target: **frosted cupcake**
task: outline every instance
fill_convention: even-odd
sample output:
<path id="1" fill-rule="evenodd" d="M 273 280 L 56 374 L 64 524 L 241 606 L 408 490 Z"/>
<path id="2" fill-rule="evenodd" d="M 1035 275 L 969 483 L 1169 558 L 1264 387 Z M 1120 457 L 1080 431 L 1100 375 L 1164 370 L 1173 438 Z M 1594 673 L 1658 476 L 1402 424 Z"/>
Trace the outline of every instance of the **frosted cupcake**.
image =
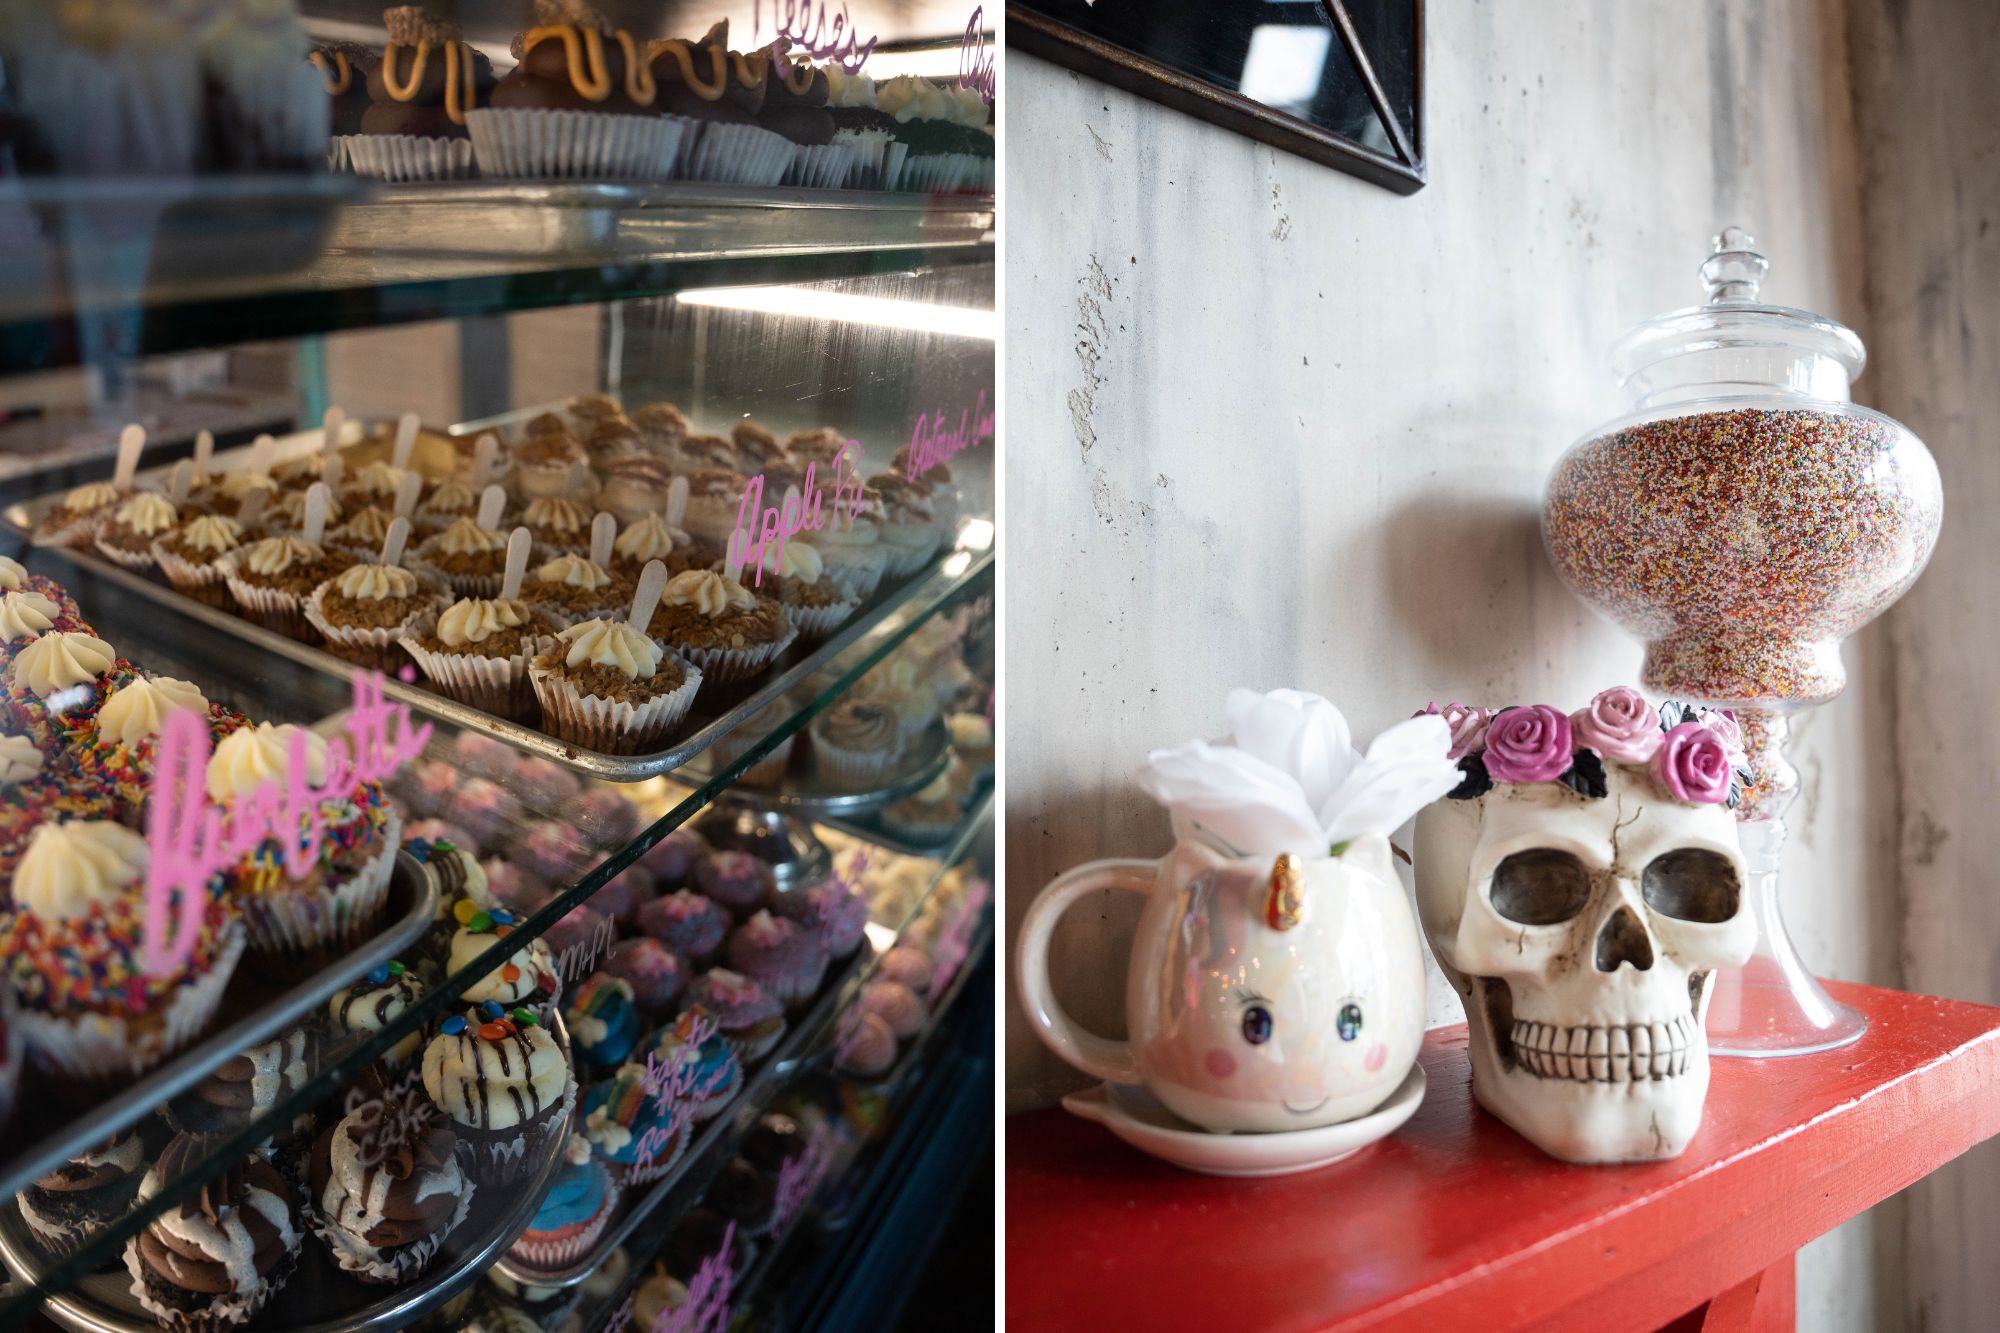
<path id="1" fill-rule="evenodd" d="M 391 1026 L 427 992 L 422 978 L 398 961 L 377 964 L 360 979 L 336 992 L 327 1005 L 328 1029 L 337 1047 L 329 1054 L 336 1058 L 349 1046 L 361 1044 Z M 393 1070 L 407 1067 L 422 1047 L 422 1032 L 413 1029 L 380 1057 L 380 1063 Z"/>
<path id="2" fill-rule="evenodd" d="M 330 531 L 327 537 L 328 544 L 339 547 L 361 561 L 371 560 L 381 549 L 395 516 L 391 509 L 371 504 L 352 512 L 340 526 Z"/>
<path id="3" fill-rule="evenodd" d="M 700 560 L 692 536 L 656 513 L 642 517 L 622 530 L 614 543 L 611 571 L 635 582 L 647 563 L 658 559 L 673 575 L 713 562 Z"/>
<path id="4" fill-rule="evenodd" d="M 7 885 L 34 832 L 45 822 L 65 818 L 108 818 L 112 812 L 106 795 L 97 784 L 79 782 L 72 766 L 49 756 L 25 735 L 0 735 L 0 904 L 5 902 Z"/>
<path id="5" fill-rule="evenodd" d="M 550 946 L 539 937 L 524 942 L 491 971 L 480 977 L 462 993 L 473 1004 L 493 1002 L 510 1012 L 524 1006 L 543 1018 L 554 1011 L 561 997 L 561 985 Z M 463 923 L 451 940 L 445 974 L 454 977 L 466 972 L 481 955 L 511 934 L 516 917 L 504 908 L 495 907 L 484 911 L 459 911 Z"/>
<path id="6" fill-rule="evenodd" d="M 413 515 L 414 526 L 425 535 L 432 535 L 442 531 L 461 518 L 476 516 L 480 494 L 469 482 L 449 478 L 438 483 L 435 489 L 416 506 Z"/>
<path id="7" fill-rule="evenodd" d="M 424 541 L 417 549 L 418 559 L 440 571 L 449 581 L 454 594 L 459 597 L 492 598 L 500 589 L 505 567 L 507 535 L 479 526 L 475 518 L 462 518 L 455 521 L 441 533 Z"/>
<path id="8" fill-rule="evenodd" d="M 141 492 L 115 507 L 109 518 L 98 527 L 92 541 L 100 554 L 125 568 L 142 571 L 153 567 L 155 560 L 152 549 L 155 542 L 179 525 L 180 514 L 171 500 L 157 493 Z"/>
<path id="9" fill-rule="evenodd" d="M 304 1229 L 293 1192 L 278 1170 L 260 1153 L 252 1153 L 182 1206 L 159 1212 L 141 1233 L 126 1243 L 124 1255 L 135 1298 L 163 1328 L 209 1333 L 248 1323 L 291 1278 Z M 141 1204 L 199 1166 L 212 1147 L 201 1135 L 181 1134 L 171 1141 L 142 1181 L 138 1197 Z"/>
<path id="10" fill-rule="evenodd" d="M 791 1010 L 804 1006 L 818 987 L 826 967 L 827 955 L 813 935 L 795 922 L 773 916 L 768 910 L 759 911 L 729 937 L 727 959 L 735 970 L 755 980 Z"/>
<path id="11" fill-rule="evenodd" d="M 782 895 L 775 904 L 777 912 L 809 929 L 831 960 L 838 960 L 853 954 L 864 940 L 870 913 L 866 901 L 836 881 L 828 880 L 802 890 Z"/>
<path id="12" fill-rule="evenodd" d="M 94 734 L 97 714 L 112 687 L 136 673 L 106 641 L 80 631 L 67 633 L 51 629 L 28 642 L 7 663 L 5 697 L 18 726 L 45 748 L 84 743 Z"/>
<path id="13" fill-rule="evenodd" d="M 591 561 L 587 555 L 567 552 L 536 567 L 521 589 L 524 597 L 542 610 L 563 629 L 582 621 L 612 616 L 629 604 L 633 594 L 636 572 L 630 577 L 619 575 Z"/>
<path id="14" fill-rule="evenodd" d="M 780 546 L 768 544 L 763 554 L 761 583 L 756 568 L 746 567 L 735 576 L 750 583 L 754 590 L 777 596 L 803 641 L 810 643 L 829 637 L 858 607 L 860 602 L 826 575 L 823 557 L 816 547 L 805 541 L 791 540 Z"/>
<path id="15" fill-rule="evenodd" d="M 553 625 L 528 601 L 470 597 L 457 600 L 436 616 L 419 616 L 402 636 L 400 643 L 438 692 L 504 718 L 534 717 L 535 697 L 528 670 L 534 656 L 551 646 Z"/>
<path id="16" fill-rule="evenodd" d="M 641 754 L 665 748 L 672 732 L 688 714 L 704 674 L 629 624 L 594 618 L 563 630 L 556 645 L 533 661 L 530 675 L 550 733 L 573 744 L 610 754 Z"/>
<path id="17" fill-rule="evenodd" d="M 884 472 L 868 478 L 867 487 L 881 498 L 881 516 L 879 520 L 879 541 L 885 553 L 887 577 L 904 578 L 925 566 L 939 547 L 942 536 L 927 491 L 898 474 Z"/>
<path id="18" fill-rule="evenodd" d="M 729 927 L 729 917 L 725 910 L 707 896 L 687 890 L 680 890 L 643 905 L 640 909 L 639 924 L 642 932 L 658 940 L 669 950 L 698 967 L 719 956 Z"/>
<path id="19" fill-rule="evenodd" d="M 20 648 L 45 633 L 57 628 L 64 615 L 60 606 L 38 591 L 25 588 L 18 591 L 0 593 L 0 667 L 9 663 Z M 71 624 L 70 630 L 81 629 L 81 624 Z"/>
<path id="20" fill-rule="evenodd" d="M 298 537 L 272 537 L 244 546 L 223 555 L 218 562 L 230 592 L 245 617 L 259 624 L 307 643 L 319 642 L 319 636 L 305 613 L 306 601 L 320 584 L 340 574 L 356 562 L 347 552 L 319 546 Z"/>
<path id="21" fill-rule="evenodd" d="M 96 728 L 90 738 L 71 750 L 77 772 L 84 780 L 116 804 L 125 822 L 143 830 L 145 808 L 155 778 L 154 763 L 159 740 L 173 712 L 188 712 L 200 718 L 213 746 L 244 722 L 239 714 L 209 701 L 193 683 L 166 677 L 133 676 L 112 687 L 99 711 Z"/>
<path id="22" fill-rule="evenodd" d="M 551 1273 L 569 1267 L 588 1252 L 607 1224 L 620 1194 L 606 1167 L 594 1158 L 589 1140 L 580 1134 L 571 1134 L 565 1146 L 564 1161 L 558 1166 L 556 1178 L 532 1221 L 509 1252 L 534 1269 Z M 537 1321 L 538 1326 L 551 1326 L 546 1318 Z"/>
<path id="23" fill-rule="evenodd" d="M 246 530 L 236 518 L 219 515 L 199 515 L 164 535 L 153 544 L 152 552 L 159 569 L 176 590 L 208 605 L 227 608 L 235 605 L 217 561 L 243 544 Z"/>
<path id="24" fill-rule="evenodd" d="M 314 588 L 304 608 L 308 620 L 325 639 L 330 652 L 346 660 L 377 669 L 394 669 L 405 657 L 399 642 L 414 623 L 437 608 L 444 600 L 435 586 L 426 584 L 417 574 L 398 565 L 372 563 L 355 565 Z"/>
<path id="25" fill-rule="evenodd" d="M 600 467 L 604 480 L 596 501 L 599 508 L 614 515 L 620 522 L 630 523 L 664 511 L 667 505 L 674 473 L 669 459 L 636 452 L 610 459 Z"/>
<path id="26" fill-rule="evenodd" d="M 682 1068 L 679 1081 L 684 1090 L 679 1099 L 689 1106 L 694 1119 L 701 1123 L 721 1113 L 742 1087 L 743 1069 L 732 1047 L 715 1031 L 713 1018 L 698 1007 L 691 1007 L 653 1036 L 652 1059 L 655 1064 Z"/>
<path id="27" fill-rule="evenodd" d="M 420 1097 L 394 1098 L 355 1109 L 328 1129 L 313 1146 L 308 1173 L 308 1218 L 341 1270 L 366 1284 L 393 1285 L 412 1281 L 428 1267 L 452 1232 L 463 1223 L 479 1191 L 461 1164 L 457 1134 L 449 1117 Z"/>
<path id="28" fill-rule="evenodd" d="M 885 512 L 881 496 L 872 490 L 856 490 L 857 483 L 852 477 L 839 482 L 827 472 L 821 471 L 814 487 L 823 522 L 821 527 L 803 532 L 795 539 L 811 544 L 822 558 L 826 578 L 851 597 L 864 600 L 877 590 L 888 568 L 890 552 L 881 539 Z"/>
<path id="29" fill-rule="evenodd" d="M 205 903 L 191 953 L 183 963 L 159 976 L 145 970 L 140 952 L 148 855 L 145 838 L 109 820 L 47 822 L 38 828 L 14 872 L 11 906 L 0 917 L 0 954 L 21 1006 L 16 1018 L 26 1037 L 30 1059 L 68 1096 L 100 1097 L 151 1070 L 199 1037 L 213 1015 L 243 950 L 243 934 L 219 900 Z"/>
<path id="30" fill-rule="evenodd" d="M 643 1063 L 626 1063 L 611 1076 L 593 1085 L 584 1095 L 581 1133 L 618 1184 L 625 1186 L 643 1184 L 664 1176 L 684 1154 L 688 1136 L 684 1118 L 678 1116 L 674 1099 L 656 1093 Z"/>
<path id="31" fill-rule="evenodd" d="M 705 676 L 721 683 L 746 680 L 764 671 L 798 636 L 783 604 L 773 597 L 759 595 L 738 582 L 709 570 L 692 570 L 670 578 L 648 626 L 649 633 L 692 661 Z"/>
<path id="32" fill-rule="evenodd" d="M 656 1023 L 670 1015 L 682 985 L 682 970 L 673 953 L 657 939 L 642 937 L 622 940 L 613 946 L 602 967 L 606 973 L 623 981 L 631 988 L 633 1001 L 641 1013 Z"/>
<path id="33" fill-rule="evenodd" d="M 580 465 L 587 466 L 590 458 L 581 443 L 565 429 L 559 428 L 533 435 L 513 452 L 515 488 L 526 499 L 563 496 L 569 491 L 573 469 Z"/>
<path id="34" fill-rule="evenodd" d="M 595 510 L 570 498 L 557 496 L 531 500 L 522 511 L 520 522 L 527 527 L 533 539 L 554 553 L 580 553 L 587 549 Z"/>
<path id="35" fill-rule="evenodd" d="M 42 1176 L 16 1197 L 22 1220 L 47 1252 L 58 1257 L 74 1252 L 88 1237 L 130 1212 L 146 1169 L 144 1144 L 135 1130 L 127 1130 L 100 1146 L 73 1157 Z"/>
<path id="36" fill-rule="evenodd" d="M 96 535 L 96 531 L 127 494 L 109 482 L 100 481 L 83 484 L 68 491 L 37 526 L 33 539 L 35 545 L 76 547 L 89 545 Z"/>
<path id="37" fill-rule="evenodd" d="M 753 1063 L 772 1052 L 787 1029 L 781 1001 L 756 982 L 739 973 L 717 967 L 695 980 L 688 990 L 687 1003 L 701 1008 L 714 1018 L 718 1033 L 727 1041 L 743 1063 Z"/>
<path id="38" fill-rule="evenodd" d="M 424 1049 L 421 1080 L 430 1099 L 448 1118 L 467 1149 L 472 1180 L 503 1189 L 514 1184 L 543 1162 L 555 1136 L 566 1132 L 577 1089 L 561 1045 L 527 1008 L 494 1017 L 475 1009 L 445 1018 L 439 1034 Z"/>
<path id="39" fill-rule="evenodd" d="M 883 705 L 863 699 L 844 699 L 810 723 L 815 759 L 821 771 L 831 779 L 852 789 L 880 782 L 900 754 L 902 730 L 895 713 Z"/>
<path id="40" fill-rule="evenodd" d="M 626 1062 L 643 1028 L 631 985 L 621 979 L 599 971 L 585 978 L 570 994 L 563 1007 L 564 1021 L 579 1054 L 599 1068 L 614 1068 Z"/>
<path id="41" fill-rule="evenodd" d="M 703 565 L 713 564 L 724 556 L 742 513 L 742 503 L 748 478 L 734 470 L 734 446 L 724 439 L 720 447 L 729 450 L 730 463 L 722 467 L 702 467 L 687 473 L 688 500 L 681 523 L 693 537 L 700 552 L 711 553 Z M 696 442 L 692 440 L 684 444 L 684 449 Z"/>

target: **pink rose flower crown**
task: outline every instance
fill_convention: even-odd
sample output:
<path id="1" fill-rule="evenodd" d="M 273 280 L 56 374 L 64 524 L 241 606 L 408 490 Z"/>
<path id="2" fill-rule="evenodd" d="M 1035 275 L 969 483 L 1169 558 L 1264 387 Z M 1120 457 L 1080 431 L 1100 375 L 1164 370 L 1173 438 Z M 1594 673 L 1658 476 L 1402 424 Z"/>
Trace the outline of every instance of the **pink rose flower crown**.
<path id="1" fill-rule="evenodd" d="M 1509 706 L 1494 711 L 1456 703 L 1440 707 L 1433 703 L 1416 714 L 1443 716 L 1451 730 L 1451 757 L 1463 777 L 1448 799 L 1469 800 L 1485 795 L 1498 783 L 1559 782 L 1591 800 L 1607 796 L 1606 761 L 1648 768 L 1671 799 L 1688 804 L 1721 804 L 1734 809 L 1751 778 L 1742 735 L 1733 713 L 1670 700 L 1655 710 L 1635 688 L 1617 685 L 1598 694 L 1587 707 L 1567 715 L 1548 705 Z"/>

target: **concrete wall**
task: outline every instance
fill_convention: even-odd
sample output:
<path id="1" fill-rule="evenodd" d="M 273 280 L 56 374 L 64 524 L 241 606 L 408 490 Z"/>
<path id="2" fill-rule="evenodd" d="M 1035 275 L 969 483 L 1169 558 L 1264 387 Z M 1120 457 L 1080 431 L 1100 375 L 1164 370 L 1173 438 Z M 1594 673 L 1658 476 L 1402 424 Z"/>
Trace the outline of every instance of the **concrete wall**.
<path id="1" fill-rule="evenodd" d="M 1056 872 L 1097 856 L 1162 851 L 1167 821 L 1128 782 L 1147 749 L 1216 731 L 1229 686 L 1299 686 L 1331 696 L 1365 737 L 1430 699 L 1574 704 L 1637 673 L 1637 646 L 1572 599 L 1549 571 L 1535 521 L 1543 477 L 1569 441 L 1623 409 L 1603 362 L 1609 341 L 1638 319 L 1701 299 L 1695 268 L 1720 224 L 1749 225 L 1773 261 L 1770 298 L 1835 314 L 1872 336 L 1863 302 L 1861 224 L 1845 14 L 1833 4 L 1429 4 L 1429 186 L 1407 199 L 1010 51 L 1007 80 L 1008 681 L 1007 884 L 1011 920 Z M 1878 625 L 1848 645 L 1849 694 L 1799 724 L 1792 755 L 1806 776 L 1787 862 L 1793 929 L 1810 963 L 1829 975 L 1894 984 L 1902 948 L 1895 894 L 1896 841 L 1886 632 Z M 1807 1250 L 1800 1272 L 1801 1329 L 1882 1329 L 1900 1326 L 1897 1219 L 1880 1209 Z M 1118 1033 L 1130 904 L 1107 902 L 1066 922 L 1058 991 L 1081 1019 Z M 1011 1007 L 1007 1035 L 1009 1107 L 1043 1106 L 1083 1080 L 1044 1052 Z M 1459 1017 L 1439 984 L 1433 1021 Z"/>

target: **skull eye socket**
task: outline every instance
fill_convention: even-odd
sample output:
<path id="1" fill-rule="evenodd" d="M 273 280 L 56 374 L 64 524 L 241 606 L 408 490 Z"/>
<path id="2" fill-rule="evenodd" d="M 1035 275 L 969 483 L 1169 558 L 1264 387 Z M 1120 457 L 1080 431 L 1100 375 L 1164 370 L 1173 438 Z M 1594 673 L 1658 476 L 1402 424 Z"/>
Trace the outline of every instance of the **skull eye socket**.
<path id="1" fill-rule="evenodd" d="M 1642 873 L 1641 888 L 1643 898 L 1649 909 L 1671 917 L 1692 922 L 1714 924 L 1734 919 L 1740 907 L 1741 886 L 1734 863 L 1721 853 L 1701 848 L 1682 848 L 1664 853 L 1650 862 Z"/>
<path id="2" fill-rule="evenodd" d="M 1577 857 L 1566 851 L 1542 848 L 1513 853 L 1500 862 L 1491 879 L 1490 898 L 1494 909 L 1507 920 L 1526 925 L 1550 925 L 1567 921 L 1578 915 L 1590 900 L 1591 874 Z"/>

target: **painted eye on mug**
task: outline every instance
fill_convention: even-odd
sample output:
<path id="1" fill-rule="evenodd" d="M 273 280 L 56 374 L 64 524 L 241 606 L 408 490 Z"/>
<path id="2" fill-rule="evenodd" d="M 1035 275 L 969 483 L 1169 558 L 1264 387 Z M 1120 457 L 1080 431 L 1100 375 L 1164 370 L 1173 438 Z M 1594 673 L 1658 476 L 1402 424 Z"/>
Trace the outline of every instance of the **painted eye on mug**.
<path id="1" fill-rule="evenodd" d="M 1342 1041 L 1353 1041 L 1359 1036 L 1363 1023 L 1363 1016 L 1361 1008 L 1357 1003 L 1350 1002 L 1343 1005 L 1337 1014 L 1337 1029 Z"/>
<path id="2" fill-rule="evenodd" d="M 1247 1042 L 1253 1045 L 1261 1045 L 1270 1039 L 1273 1027 L 1273 1019 L 1269 1010 L 1261 1005 L 1254 1005 L 1245 1010 L 1242 1019 L 1242 1033 Z"/>

